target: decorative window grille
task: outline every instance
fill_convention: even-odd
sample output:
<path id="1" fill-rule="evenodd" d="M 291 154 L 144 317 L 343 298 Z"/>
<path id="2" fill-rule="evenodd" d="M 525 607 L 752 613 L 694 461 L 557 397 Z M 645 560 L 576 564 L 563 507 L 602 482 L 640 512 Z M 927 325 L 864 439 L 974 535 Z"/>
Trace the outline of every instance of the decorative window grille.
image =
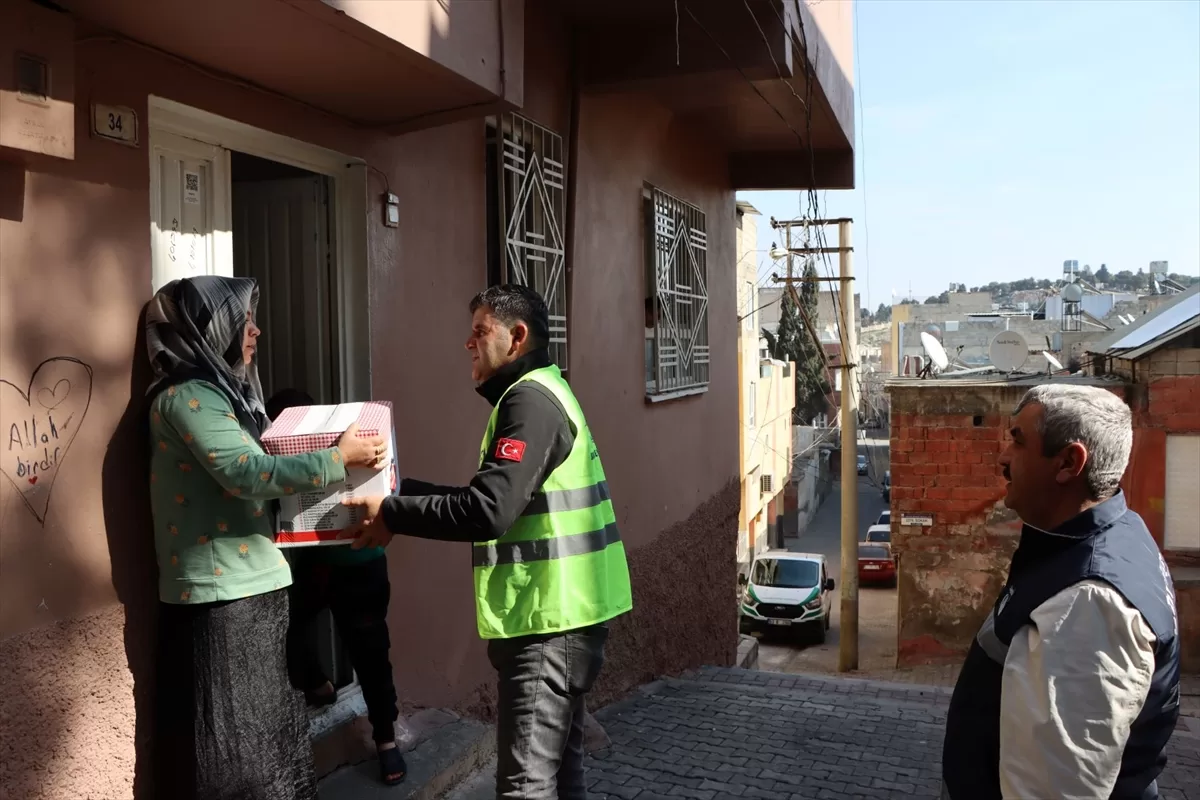
<path id="1" fill-rule="evenodd" d="M 551 358 L 565 372 L 568 366 L 567 321 L 568 312 L 563 225 L 565 218 L 565 177 L 562 136 L 517 114 L 500 115 L 497 125 L 497 144 L 498 148 L 496 189 L 498 197 L 499 283 L 515 283 L 531 287 L 545 298 L 549 313 Z"/>
<path id="2" fill-rule="evenodd" d="M 647 348 L 652 363 L 647 363 L 647 394 L 660 395 L 706 388 L 709 382 L 709 353 L 707 307 L 707 238 L 705 214 L 696 207 L 651 186 L 646 186 L 644 193 L 646 235 L 646 266 L 649 300 L 653 302 L 654 314 L 646 314 L 653 330 L 653 346 Z"/>

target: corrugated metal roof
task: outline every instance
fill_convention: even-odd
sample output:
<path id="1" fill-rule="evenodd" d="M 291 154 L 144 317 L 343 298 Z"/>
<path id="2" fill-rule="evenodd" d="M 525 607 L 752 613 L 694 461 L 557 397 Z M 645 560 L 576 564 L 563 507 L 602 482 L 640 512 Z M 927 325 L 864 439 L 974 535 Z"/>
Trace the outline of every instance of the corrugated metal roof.
<path id="1" fill-rule="evenodd" d="M 1184 332 L 1178 329 L 1200 314 L 1200 283 L 1186 292 L 1174 298 L 1154 312 L 1137 317 L 1133 323 L 1120 328 L 1088 346 L 1088 352 L 1110 355 L 1121 355 L 1133 348 L 1153 350 Z"/>
<path id="2" fill-rule="evenodd" d="M 1179 302 L 1168 304 L 1149 316 L 1143 323 L 1125 332 L 1108 346 L 1106 352 L 1111 353 L 1118 351 L 1141 349 L 1149 345 L 1161 346 L 1193 326 L 1189 324 L 1200 318 L 1200 284 L 1179 297 Z"/>

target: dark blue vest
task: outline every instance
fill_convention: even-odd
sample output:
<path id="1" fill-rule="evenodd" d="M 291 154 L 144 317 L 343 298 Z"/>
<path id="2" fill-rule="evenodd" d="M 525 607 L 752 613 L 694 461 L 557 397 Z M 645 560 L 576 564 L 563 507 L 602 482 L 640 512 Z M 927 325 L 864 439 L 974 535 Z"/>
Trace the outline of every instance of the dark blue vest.
<path id="1" fill-rule="evenodd" d="M 1128 509 L 1122 492 L 1048 533 L 1025 525 L 1014 554 L 1007 583 L 990 614 L 974 640 L 953 693 L 948 715 L 943 755 L 943 779 L 952 800 L 1001 800 L 999 773 L 999 723 L 1003 666 L 1012 637 L 1031 621 L 1031 613 L 1056 594 L 1084 580 L 1101 580 L 1113 586 L 1143 617 L 1156 636 L 1155 669 L 1145 706 L 1131 728 L 1111 800 L 1154 800 L 1159 797 L 1156 781 L 1166 762 L 1165 748 L 1179 716 L 1180 651 L 1173 584 L 1156 544 L 1140 517 Z"/>

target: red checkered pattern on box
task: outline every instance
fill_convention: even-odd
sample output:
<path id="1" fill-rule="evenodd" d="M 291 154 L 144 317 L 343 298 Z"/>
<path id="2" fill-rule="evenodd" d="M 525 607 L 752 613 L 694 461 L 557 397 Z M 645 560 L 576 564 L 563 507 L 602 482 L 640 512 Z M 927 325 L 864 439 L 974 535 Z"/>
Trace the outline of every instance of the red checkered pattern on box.
<path id="1" fill-rule="evenodd" d="M 273 455 L 295 455 L 334 447 L 344 431 L 336 431 L 319 433 L 293 434 L 307 416 L 311 407 L 292 407 L 282 412 L 276 421 L 261 438 L 262 446 L 267 453 Z M 369 401 L 364 403 L 357 421 L 359 428 L 359 437 L 390 436 L 392 405 L 390 401 Z"/>

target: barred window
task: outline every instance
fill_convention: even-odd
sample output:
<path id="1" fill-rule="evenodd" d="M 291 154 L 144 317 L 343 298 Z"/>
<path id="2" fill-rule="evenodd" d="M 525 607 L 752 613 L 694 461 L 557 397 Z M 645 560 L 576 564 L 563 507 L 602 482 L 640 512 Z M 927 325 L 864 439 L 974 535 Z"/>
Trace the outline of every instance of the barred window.
<path id="1" fill-rule="evenodd" d="M 567 294 L 563 225 L 565 218 L 565 175 L 562 137 L 552 131 L 516 114 L 504 114 L 499 117 L 489 131 L 488 148 L 489 283 L 515 283 L 531 287 L 545 299 L 549 311 L 551 359 L 566 373 L 568 366 L 567 333 Z"/>
<path id="2" fill-rule="evenodd" d="M 646 316 L 646 394 L 653 400 L 705 390 L 709 382 L 709 351 L 707 315 L 706 215 L 696 207 L 647 184 L 644 190 L 645 264 L 647 287 Z"/>

